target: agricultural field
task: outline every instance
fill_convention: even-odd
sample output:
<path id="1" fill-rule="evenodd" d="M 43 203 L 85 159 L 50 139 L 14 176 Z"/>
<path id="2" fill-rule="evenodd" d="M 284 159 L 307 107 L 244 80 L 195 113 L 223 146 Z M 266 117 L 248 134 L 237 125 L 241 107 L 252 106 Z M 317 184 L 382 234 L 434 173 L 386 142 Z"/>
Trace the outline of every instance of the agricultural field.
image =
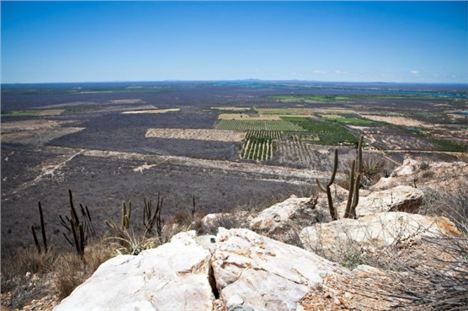
<path id="1" fill-rule="evenodd" d="M 288 121 L 302 127 L 305 131 L 310 132 L 318 136 L 319 139 L 316 144 L 331 145 L 354 145 L 357 141 L 357 137 L 350 132 L 347 128 L 341 125 L 331 121 L 325 120 L 321 120 L 304 117 L 282 117 L 284 121 Z"/>
<path id="2" fill-rule="evenodd" d="M 239 113 L 251 111 L 253 109 L 250 107 L 210 107 L 210 109 L 222 112 L 231 113 Z"/>
<path id="3" fill-rule="evenodd" d="M 272 159 L 277 145 L 278 140 L 281 138 L 283 131 L 259 130 L 251 130 L 248 131 L 242 148 L 241 155 L 240 155 L 242 159 L 264 161 Z"/>
<path id="4" fill-rule="evenodd" d="M 229 130 L 244 131 L 255 130 L 278 131 L 306 131 L 301 126 L 283 119 L 279 120 L 221 120 L 217 123 L 216 128 L 220 129 Z"/>
<path id="5" fill-rule="evenodd" d="M 245 137 L 245 133 L 229 130 L 205 129 L 188 129 L 166 128 L 152 128 L 147 130 L 145 137 L 161 138 L 168 139 L 175 139 L 196 140 L 215 141 L 234 142 L 238 142 L 243 141 Z"/>
<path id="6" fill-rule="evenodd" d="M 154 109 L 136 110 L 131 110 L 123 111 L 122 114 L 156 114 L 174 112 L 179 112 L 180 110 L 180 108 L 171 108 L 169 109 Z"/>
<path id="7" fill-rule="evenodd" d="M 280 116 L 276 115 L 256 115 L 239 113 L 237 114 L 230 113 L 230 114 L 223 113 L 218 116 L 219 121 L 220 120 L 234 120 L 255 121 L 267 121 L 274 120 L 276 121 L 281 120 Z"/>
<path id="8" fill-rule="evenodd" d="M 257 108 L 255 109 L 259 114 L 264 115 L 295 115 L 308 116 L 313 114 L 314 113 L 314 109 L 308 108 L 303 108 L 289 107 L 291 108 L 285 107 L 287 108 Z"/>

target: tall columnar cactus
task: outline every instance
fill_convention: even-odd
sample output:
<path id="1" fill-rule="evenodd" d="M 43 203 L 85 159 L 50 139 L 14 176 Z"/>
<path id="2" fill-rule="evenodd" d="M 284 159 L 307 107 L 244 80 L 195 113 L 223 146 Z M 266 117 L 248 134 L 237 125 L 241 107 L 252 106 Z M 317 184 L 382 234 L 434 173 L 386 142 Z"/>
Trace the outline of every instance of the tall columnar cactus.
<path id="1" fill-rule="evenodd" d="M 339 150 L 335 149 L 334 160 L 332 175 L 329 181 L 326 186 L 326 187 L 323 186 L 317 178 L 316 180 L 317 184 L 320 190 L 327 193 L 327 197 L 330 214 L 333 220 L 337 220 L 338 216 L 337 211 L 333 204 L 333 199 L 331 189 L 331 187 L 334 182 L 338 166 L 338 151 Z"/>
<path id="2" fill-rule="evenodd" d="M 151 200 L 144 199 L 143 223 L 145 230 L 145 236 L 148 236 L 152 234 L 153 227 L 156 226 L 156 229 L 159 239 L 162 240 L 162 233 L 163 221 L 161 216 L 161 212 L 164 200 L 158 192 L 157 204 L 153 210 Z"/>
<path id="3" fill-rule="evenodd" d="M 48 250 L 47 239 L 45 228 L 45 224 L 44 220 L 42 207 L 40 202 L 38 202 L 38 206 L 40 217 L 40 224 L 42 239 L 44 251 L 46 254 Z M 31 229 L 36 247 L 38 251 L 38 254 L 42 252 L 36 232 L 35 226 L 31 226 Z"/>
<path id="4" fill-rule="evenodd" d="M 192 221 L 196 220 L 195 219 L 196 209 L 196 199 L 195 195 L 192 195 L 192 204 L 191 213 Z"/>
<path id="5" fill-rule="evenodd" d="M 80 203 L 81 211 L 81 219 L 75 208 L 72 192 L 70 189 L 69 192 L 70 216 L 64 216 L 66 217 L 59 216 L 62 225 L 65 229 L 65 232 L 63 232 L 63 236 L 70 245 L 74 246 L 77 253 L 80 257 L 84 258 L 84 251 L 88 241 L 89 236 L 94 232 L 91 221 L 91 217 L 87 206 L 83 207 Z"/>
<path id="6" fill-rule="evenodd" d="M 350 173 L 349 192 L 344 217 L 347 218 L 356 218 L 356 208 L 359 202 L 359 189 L 363 171 L 362 165 L 362 150 L 363 138 L 361 135 L 358 145 L 356 153 L 356 159 L 352 163 L 352 167 Z"/>
<path id="7" fill-rule="evenodd" d="M 128 230 L 130 226 L 131 216 L 131 211 L 132 209 L 131 202 L 128 202 L 128 206 L 125 202 L 123 202 L 121 220 L 121 225 L 122 229 Z"/>

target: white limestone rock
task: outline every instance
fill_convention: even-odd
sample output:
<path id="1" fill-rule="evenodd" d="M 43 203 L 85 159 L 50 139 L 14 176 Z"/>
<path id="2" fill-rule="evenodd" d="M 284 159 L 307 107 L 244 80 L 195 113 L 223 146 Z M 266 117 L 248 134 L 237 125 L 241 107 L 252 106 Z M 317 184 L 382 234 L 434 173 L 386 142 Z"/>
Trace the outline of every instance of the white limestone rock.
<path id="1" fill-rule="evenodd" d="M 360 196 L 358 204 L 356 208 L 356 215 L 359 217 L 381 212 L 398 211 L 416 213 L 421 205 L 423 200 L 424 195 L 423 191 L 413 187 L 400 185 L 386 190 L 376 191 L 371 192 L 368 196 Z M 346 208 L 346 200 L 338 208 L 339 213 L 342 217 Z"/>
<path id="2" fill-rule="evenodd" d="M 88 280 L 75 289 L 70 296 L 64 299 L 54 310 L 60 311 L 65 310 L 155 310 L 212 310 L 212 302 L 214 298 L 208 277 L 210 257 L 210 252 L 197 244 L 194 240 L 195 232 L 191 231 L 177 234 L 167 243 L 157 248 L 143 251 L 138 256 L 122 255 L 113 258 L 103 263 Z"/>
<path id="3" fill-rule="evenodd" d="M 351 245 L 356 245 L 360 247 L 369 249 L 389 246 L 395 243 L 418 240 L 424 237 L 431 237 L 447 235 L 452 236 L 456 236 L 460 234 L 456 226 L 445 217 L 437 216 L 427 216 L 402 212 L 385 212 L 366 216 L 356 219 L 341 219 L 328 223 L 318 224 L 302 229 L 300 236 L 301 240 L 305 248 L 314 251 L 320 250 L 321 251 L 334 253 L 341 252 Z"/>
<path id="4" fill-rule="evenodd" d="M 314 204 L 314 198 L 299 198 L 295 196 L 292 196 L 284 201 L 263 210 L 254 218 L 250 222 L 250 229 L 273 238 L 286 242 L 293 238 L 294 231 L 299 232 L 303 227 L 311 225 L 318 222 L 331 220 L 329 214 L 328 210 L 318 207 L 318 204 Z"/>
<path id="5" fill-rule="evenodd" d="M 257 311 L 294 310 L 299 307 L 298 301 L 315 285 L 322 282 L 324 275 L 336 273 L 349 273 L 347 270 L 338 265 L 307 251 L 257 234 L 247 229 L 235 229 L 227 230 L 220 228 L 217 238 L 217 247 L 212 260 L 214 276 L 220 296 L 228 310 L 241 308 L 246 311 L 252 309 Z"/>

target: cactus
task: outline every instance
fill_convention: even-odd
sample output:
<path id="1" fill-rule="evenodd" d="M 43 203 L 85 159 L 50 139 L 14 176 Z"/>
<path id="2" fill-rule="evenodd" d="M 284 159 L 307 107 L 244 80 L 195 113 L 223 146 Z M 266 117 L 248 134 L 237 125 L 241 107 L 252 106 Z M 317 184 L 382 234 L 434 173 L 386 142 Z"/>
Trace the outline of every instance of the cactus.
<path id="1" fill-rule="evenodd" d="M 42 239 L 44 251 L 46 254 L 48 250 L 47 239 L 45 228 L 45 224 L 44 220 L 42 207 L 40 201 L 38 202 L 38 206 L 40 217 L 40 224 Z M 42 251 L 36 233 L 34 226 L 31 226 L 31 229 L 36 247 L 39 254 Z"/>
<path id="2" fill-rule="evenodd" d="M 162 237 L 162 233 L 163 221 L 161 217 L 161 212 L 164 200 L 165 199 L 161 198 L 159 192 L 158 194 L 157 203 L 156 207 L 153 212 L 152 206 L 152 202 L 145 199 L 144 200 L 143 223 L 145 227 L 145 236 L 152 234 L 153 227 L 156 225 L 156 229 L 158 236 L 161 241 Z"/>
<path id="3" fill-rule="evenodd" d="M 352 163 L 352 167 L 350 173 L 349 193 L 345 211 L 344 218 L 356 218 L 356 208 L 359 202 L 359 191 L 360 183 L 362 175 L 362 152 L 363 136 L 361 136 L 357 148 L 356 155 L 356 159 Z"/>
<path id="4" fill-rule="evenodd" d="M 131 217 L 131 213 L 132 207 L 131 203 L 129 200 L 128 205 L 124 202 L 123 202 L 121 218 L 121 225 L 122 229 L 128 230 L 130 226 Z"/>
<path id="5" fill-rule="evenodd" d="M 191 213 L 192 221 L 196 220 L 195 219 L 196 207 L 196 199 L 195 195 L 192 195 L 192 204 Z"/>
<path id="6" fill-rule="evenodd" d="M 74 205 L 72 192 L 70 189 L 69 191 L 70 217 L 66 216 L 64 217 L 60 215 L 59 217 L 62 225 L 65 229 L 63 233 L 64 238 L 70 245 L 74 247 L 78 255 L 82 258 L 84 257 L 84 251 L 87 244 L 89 237 L 95 232 L 92 225 L 91 216 L 88 207 L 80 204 L 81 212 L 81 220 L 76 210 Z"/>
<path id="7" fill-rule="evenodd" d="M 320 190 L 327 193 L 327 197 L 330 214 L 333 220 L 337 220 L 338 218 L 337 212 L 336 209 L 333 204 L 333 200 L 331 191 L 331 187 L 334 182 L 338 166 L 338 151 L 339 150 L 335 149 L 334 160 L 332 175 L 329 181 L 326 186 L 326 187 L 323 186 L 317 178 L 316 182 Z"/>
<path id="8" fill-rule="evenodd" d="M 344 218 L 356 218 L 356 208 L 359 202 L 359 189 L 362 176 L 363 172 L 362 149 L 363 141 L 363 136 L 361 136 L 358 143 L 356 153 L 356 157 L 352 163 L 352 167 L 350 173 L 350 182 L 349 189 L 348 198 L 344 215 Z M 325 188 L 320 182 L 317 178 L 316 182 L 320 190 L 327 193 L 327 197 L 330 214 L 333 220 L 338 220 L 338 214 L 336 209 L 333 204 L 333 200 L 331 191 L 331 187 L 334 182 L 337 170 L 338 164 L 338 150 L 335 150 L 334 163 L 332 175 L 328 183 Z"/>

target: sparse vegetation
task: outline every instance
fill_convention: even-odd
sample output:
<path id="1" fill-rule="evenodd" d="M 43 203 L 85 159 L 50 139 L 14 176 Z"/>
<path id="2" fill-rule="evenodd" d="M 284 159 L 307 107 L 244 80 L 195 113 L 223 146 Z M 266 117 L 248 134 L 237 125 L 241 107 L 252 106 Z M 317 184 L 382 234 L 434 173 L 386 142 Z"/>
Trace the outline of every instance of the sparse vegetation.
<path id="1" fill-rule="evenodd" d="M 3 113 L 2 111 L 2 117 L 25 117 L 56 116 L 61 114 L 66 110 L 64 109 L 32 109 L 28 110 L 15 110 Z"/>

